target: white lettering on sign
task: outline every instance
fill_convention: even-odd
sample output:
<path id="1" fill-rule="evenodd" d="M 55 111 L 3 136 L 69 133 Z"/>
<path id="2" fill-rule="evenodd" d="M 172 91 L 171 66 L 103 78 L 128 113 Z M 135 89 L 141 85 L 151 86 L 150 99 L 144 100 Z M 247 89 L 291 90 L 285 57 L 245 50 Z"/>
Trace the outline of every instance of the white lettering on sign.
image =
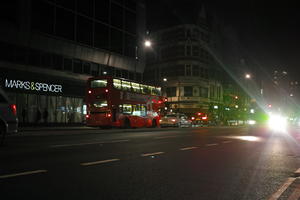
<path id="1" fill-rule="evenodd" d="M 36 91 L 49 92 L 58 93 L 62 93 L 62 85 L 52 84 L 43 83 L 37 82 L 26 81 L 16 80 L 11 80 L 5 79 L 5 87 L 7 88 L 11 88 L 29 90 Z"/>

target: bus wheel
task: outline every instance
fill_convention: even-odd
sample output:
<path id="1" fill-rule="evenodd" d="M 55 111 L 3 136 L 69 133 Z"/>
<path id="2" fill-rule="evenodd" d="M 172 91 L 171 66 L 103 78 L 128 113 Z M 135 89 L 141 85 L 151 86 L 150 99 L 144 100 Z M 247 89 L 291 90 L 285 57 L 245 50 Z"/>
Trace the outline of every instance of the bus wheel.
<path id="1" fill-rule="evenodd" d="M 157 123 L 155 119 L 152 121 L 152 128 L 153 128 L 157 127 Z"/>
<path id="2" fill-rule="evenodd" d="M 125 129 L 130 128 L 131 128 L 130 121 L 127 117 L 124 121 L 124 128 L 127 128 Z"/>

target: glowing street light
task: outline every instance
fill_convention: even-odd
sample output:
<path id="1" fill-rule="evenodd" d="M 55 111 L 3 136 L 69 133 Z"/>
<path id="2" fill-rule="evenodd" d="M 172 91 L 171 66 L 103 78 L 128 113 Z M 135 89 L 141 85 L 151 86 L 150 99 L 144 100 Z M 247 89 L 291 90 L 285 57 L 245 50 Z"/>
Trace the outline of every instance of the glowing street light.
<path id="1" fill-rule="evenodd" d="M 163 81 L 166 82 L 167 80 L 167 78 L 163 78 Z"/>
<path id="2" fill-rule="evenodd" d="M 152 45 L 151 41 L 149 40 L 145 40 L 144 44 L 146 48 L 147 47 L 151 47 Z"/>
<path id="3" fill-rule="evenodd" d="M 247 74 L 249 73 L 245 74 L 245 78 L 247 79 L 251 79 L 251 74 Z"/>

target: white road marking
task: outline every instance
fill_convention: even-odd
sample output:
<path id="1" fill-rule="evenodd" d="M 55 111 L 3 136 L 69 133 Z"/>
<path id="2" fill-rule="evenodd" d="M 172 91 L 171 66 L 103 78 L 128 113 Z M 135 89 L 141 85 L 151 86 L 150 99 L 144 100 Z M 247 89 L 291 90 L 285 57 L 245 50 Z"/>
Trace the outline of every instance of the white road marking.
<path id="1" fill-rule="evenodd" d="M 224 141 L 221 143 L 231 143 L 233 141 Z"/>
<path id="2" fill-rule="evenodd" d="M 286 182 L 273 194 L 272 195 L 268 200 L 277 200 L 284 192 L 296 179 L 297 178 L 288 178 Z"/>
<path id="3" fill-rule="evenodd" d="M 164 152 L 156 152 L 152 153 L 149 153 L 141 154 L 142 157 L 152 156 L 157 155 L 164 154 Z"/>
<path id="4" fill-rule="evenodd" d="M 182 148 L 179 150 L 185 151 L 186 150 L 190 150 L 200 148 L 198 147 L 184 147 L 186 148 Z"/>
<path id="5" fill-rule="evenodd" d="M 47 170 L 36 170 L 34 171 L 30 171 L 18 173 L 3 175 L 0 176 L 0 179 L 10 178 L 20 176 L 22 176 L 34 174 L 43 173 L 47 172 Z"/>
<path id="6" fill-rule="evenodd" d="M 79 165 L 86 166 L 95 165 L 107 163 L 112 162 L 113 162 L 121 160 L 116 158 L 115 159 L 111 159 L 98 161 L 90 162 L 82 163 Z"/>
<path id="7" fill-rule="evenodd" d="M 210 144 L 206 144 L 206 146 L 214 146 L 219 145 L 217 143 L 214 143 Z"/>
<path id="8" fill-rule="evenodd" d="M 52 145 L 49 147 L 56 148 L 64 147 L 77 146 L 91 145 L 94 144 L 107 144 L 116 143 L 127 142 L 131 140 L 113 140 L 111 141 L 105 141 L 93 142 L 85 143 L 69 144 L 56 145 Z"/>
<path id="9" fill-rule="evenodd" d="M 181 137 L 179 136 L 161 136 L 159 137 L 155 137 L 155 139 L 159 139 L 172 138 Z"/>

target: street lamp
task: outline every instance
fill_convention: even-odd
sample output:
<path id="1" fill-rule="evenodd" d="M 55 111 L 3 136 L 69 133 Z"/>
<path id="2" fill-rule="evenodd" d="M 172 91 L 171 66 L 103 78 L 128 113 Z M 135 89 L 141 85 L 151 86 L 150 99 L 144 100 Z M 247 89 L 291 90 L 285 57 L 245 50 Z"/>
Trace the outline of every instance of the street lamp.
<path id="1" fill-rule="evenodd" d="M 167 82 L 167 78 L 163 78 L 163 81 L 166 82 Z"/>
<path id="2" fill-rule="evenodd" d="M 149 40 L 145 40 L 144 44 L 146 48 L 147 47 L 151 47 L 152 45 L 151 41 Z"/>
<path id="3" fill-rule="evenodd" d="M 249 73 L 245 74 L 245 78 L 247 79 L 251 79 L 251 74 L 247 74 Z"/>

